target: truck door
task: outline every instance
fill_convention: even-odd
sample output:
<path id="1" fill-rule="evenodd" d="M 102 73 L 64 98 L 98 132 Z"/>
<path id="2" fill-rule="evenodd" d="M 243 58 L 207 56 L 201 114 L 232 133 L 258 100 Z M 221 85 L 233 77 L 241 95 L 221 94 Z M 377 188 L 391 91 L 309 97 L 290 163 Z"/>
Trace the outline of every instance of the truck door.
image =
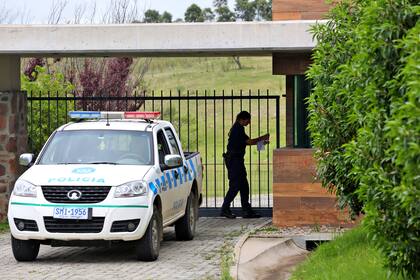
<path id="1" fill-rule="evenodd" d="M 162 214 L 164 222 L 167 220 L 172 218 L 174 214 L 173 211 L 173 195 L 171 194 L 173 187 L 173 181 L 171 171 L 171 169 L 167 169 L 164 163 L 164 159 L 165 155 L 172 154 L 166 138 L 165 134 L 162 129 L 157 132 L 157 145 L 159 164 L 160 168 L 157 176 L 157 180 L 155 180 L 159 183 L 160 189 L 160 194 L 162 201 Z"/>
<path id="2" fill-rule="evenodd" d="M 173 191 L 174 195 L 174 199 L 173 206 L 175 214 L 176 215 L 184 212 L 187 199 L 190 190 L 189 189 L 191 182 L 188 181 L 188 177 L 184 169 L 185 163 L 183 154 L 174 132 L 171 127 L 165 127 L 165 132 L 169 141 L 170 146 L 172 154 L 176 155 L 180 155 L 183 159 L 184 165 L 172 170 L 172 174 L 175 180 L 174 189 Z"/>

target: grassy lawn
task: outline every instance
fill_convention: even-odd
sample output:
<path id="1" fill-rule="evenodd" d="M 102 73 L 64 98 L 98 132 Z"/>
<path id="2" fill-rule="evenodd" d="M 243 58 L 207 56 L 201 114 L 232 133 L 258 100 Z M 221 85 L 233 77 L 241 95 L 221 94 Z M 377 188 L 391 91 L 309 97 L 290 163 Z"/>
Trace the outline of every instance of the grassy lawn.
<path id="1" fill-rule="evenodd" d="M 295 271 L 291 279 L 298 280 L 320 280 L 333 279 L 348 280 L 367 279 L 372 280 L 376 279 L 380 280 L 387 279 L 387 274 L 387 270 L 383 268 L 383 258 L 378 251 L 368 239 L 365 231 L 359 227 L 345 233 L 332 242 L 323 244 L 303 263 Z M 388 279 L 403 279 L 399 277 L 392 276 Z"/>
<path id="2" fill-rule="evenodd" d="M 0 224 L 0 233 L 4 233 L 9 231 L 9 226 L 7 220 L 3 221 L 1 221 Z"/>
<path id="3" fill-rule="evenodd" d="M 276 109 L 274 100 L 233 101 L 229 100 L 223 101 L 182 101 L 145 103 L 146 110 L 158 110 L 163 112 L 162 119 L 170 120 L 177 130 L 182 142 L 184 150 L 200 151 L 205 169 L 203 181 L 203 190 L 208 197 L 223 196 L 228 187 L 227 175 L 223 163 L 222 154 L 225 150 L 229 130 L 237 113 L 242 110 L 249 110 L 252 115 L 252 123 L 246 130 L 248 135 L 252 138 L 268 132 L 272 135 L 271 142 L 265 151 L 258 152 L 256 147 L 248 148 L 245 160 L 252 194 L 257 195 L 266 195 L 271 192 L 270 187 L 272 183 L 272 149 L 276 146 L 275 131 L 275 123 Z M 165 95 L 177 96 L 179 90 L 181 95 L 186 95 L 189 90 L 191 95 L 205 95 L 207 90 L 207 95 L 250 95 L 254 96 L 261 95 L 282 95 L 284 91 L 284 78 L 280 76 L 272 76 L 271 57 L 241 57 L 242 69 L 238 69 L 230 56 L 222 58 L 153 58 L 149 71 L 145 76 L 146 85 L 156 96 Z M 285 98 L 280 98 L 280 146 L 285 146 Z"/>

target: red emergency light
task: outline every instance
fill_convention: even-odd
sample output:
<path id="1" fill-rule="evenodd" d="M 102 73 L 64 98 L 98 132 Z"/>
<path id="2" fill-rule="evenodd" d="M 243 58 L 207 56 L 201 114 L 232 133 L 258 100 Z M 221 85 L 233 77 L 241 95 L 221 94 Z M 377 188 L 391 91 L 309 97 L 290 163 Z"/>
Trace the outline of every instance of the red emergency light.
<path id="1" fill-rule="evenodd" d="M 156 119 L 160 117 L 160 112 L 141 112 L 133 111 L 131 112 L 125 112 L 124 114 L 124 118 L 129 119 Z"/>

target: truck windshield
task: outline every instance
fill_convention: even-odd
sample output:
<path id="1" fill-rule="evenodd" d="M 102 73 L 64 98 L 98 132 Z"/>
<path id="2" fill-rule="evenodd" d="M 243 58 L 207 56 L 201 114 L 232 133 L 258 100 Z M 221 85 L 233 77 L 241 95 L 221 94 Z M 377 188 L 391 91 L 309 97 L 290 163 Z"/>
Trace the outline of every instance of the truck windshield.
<path id="1" fill-rule="evenodd" d="M 153 147 L 152 134 L 147 132 L 120 130 L 78 130 L 76 131 L 58 131 L 48 143 L 41 156 L 39 164 L 112 164 L 135 165 L 153 165 Z"/>

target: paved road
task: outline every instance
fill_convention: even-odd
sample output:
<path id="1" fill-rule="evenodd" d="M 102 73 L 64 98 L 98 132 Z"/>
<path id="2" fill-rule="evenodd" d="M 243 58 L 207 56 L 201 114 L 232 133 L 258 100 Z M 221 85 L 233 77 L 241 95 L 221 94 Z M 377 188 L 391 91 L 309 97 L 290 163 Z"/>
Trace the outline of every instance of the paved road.
<path id="1" fill-rule="evenodd" d="M 9 234 L 0 234 L 0 279 L 12 279 L 125 279 L 220 279 L 220 249 L 226 241 L 234 245 L 241 234 L 267 221 L 267 218 L 253 219 L 240 219 L 230 220 L 222 218 L 200 218 L 198 225 L 198 232 L 194 241 L 176 241 L 173 228 L 165 228 L 164 239 L 161 246 L 160 257 L 156 262 L 147 263 L 136 261 L 133 250 L 129 245 L 111 248 L 64 247 L 53 248 L 48 246 L 42 246 L 37 260 L 31 263 L 17 263 L 12 254 Z"/>

